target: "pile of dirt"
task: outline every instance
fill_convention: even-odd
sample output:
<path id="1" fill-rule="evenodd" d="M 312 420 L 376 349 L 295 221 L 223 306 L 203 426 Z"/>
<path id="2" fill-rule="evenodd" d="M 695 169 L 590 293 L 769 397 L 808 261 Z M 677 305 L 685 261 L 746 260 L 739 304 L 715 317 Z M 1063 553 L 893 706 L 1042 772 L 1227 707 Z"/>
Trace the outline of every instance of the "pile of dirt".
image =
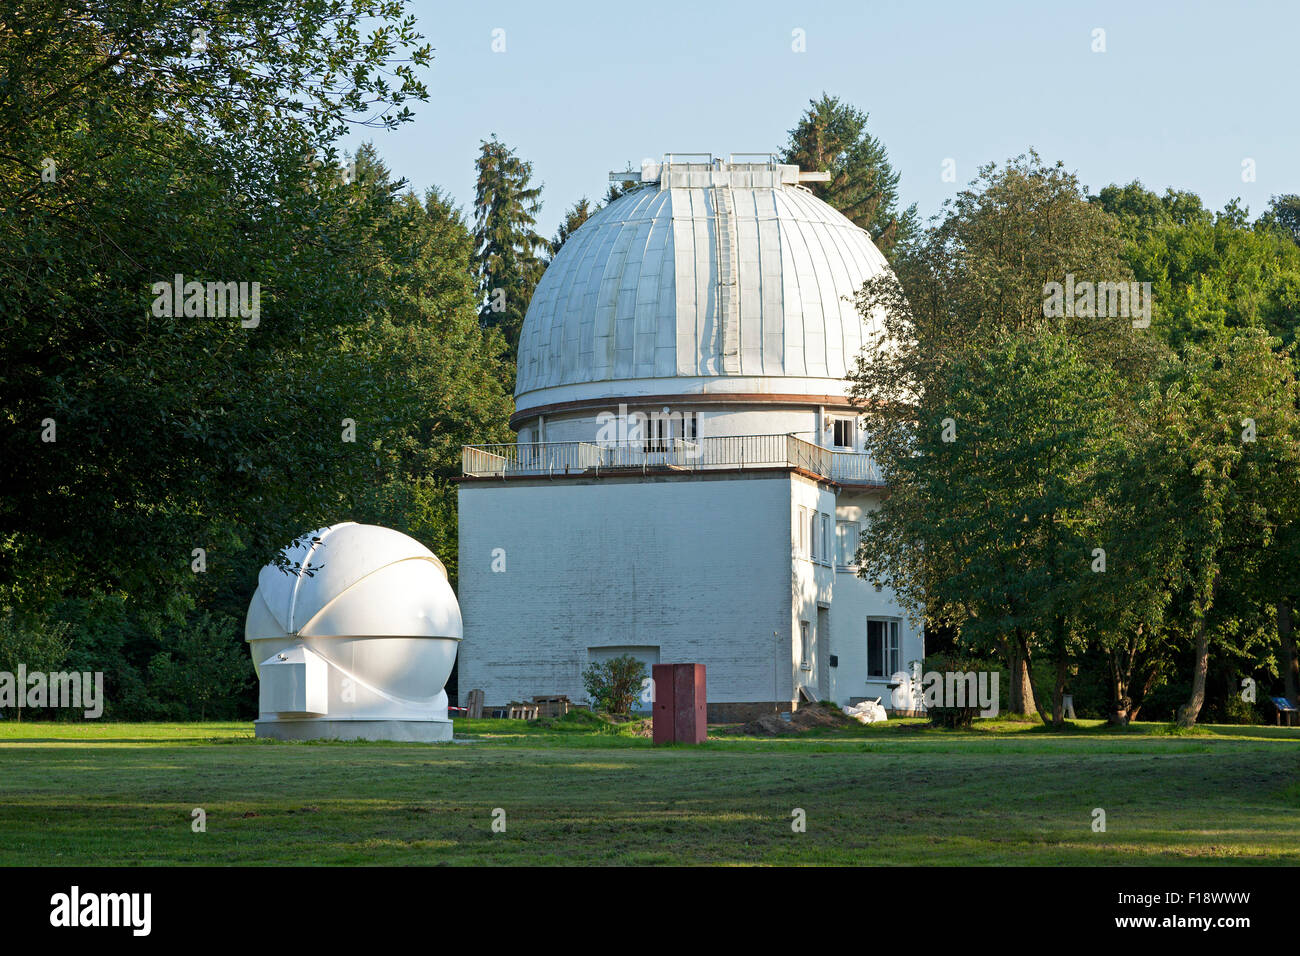
<path id="1" fill-rule="evenodd" d="M 744 736 L 776 736 L 792 733 L 795 729 L 791 722 L 783 720 L 778 714 L 768 714 L 744 724 L 738 732 Z"/>
<path id="2" fill-rule="evenodd" d="M 818 703 L 800 708 L 793 713 L 791 722 L 801 730 L 817 728 L 830 728 L 852 726 L 857 722 L 837 708 Z"/>
<path id="3" fill-rule="evenodd" d="M 827 706 L 819 703 L 803 707 L 795 711 L 789 720 L 785 720 L 778 714 L 767 714 L 743 725 L 740 729 L 741 734 L 747 736 L 779 736 L 802 732 L 818 728 L 835 728 L 853 726 L 855 721 L 836 708 Z"/>

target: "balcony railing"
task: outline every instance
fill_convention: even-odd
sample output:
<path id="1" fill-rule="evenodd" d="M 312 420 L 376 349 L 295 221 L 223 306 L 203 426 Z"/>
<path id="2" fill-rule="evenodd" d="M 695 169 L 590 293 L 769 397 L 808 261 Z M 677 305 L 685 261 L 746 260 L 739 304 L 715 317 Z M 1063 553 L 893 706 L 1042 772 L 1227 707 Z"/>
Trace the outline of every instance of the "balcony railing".
<path id="1" fill-rule="evenodd" d="M 844 483 L 882 485 L 878 468 L 869 455 L 834 451 L 789 434 L 708 437 L 691 440 L 677 438 L 608 442 L 552 442 L 474 445 L 463 447 L 463 474 L 468 477 L 596 475 L 607 472 L 695 471 L 716 469 L 794 467 Z"/>

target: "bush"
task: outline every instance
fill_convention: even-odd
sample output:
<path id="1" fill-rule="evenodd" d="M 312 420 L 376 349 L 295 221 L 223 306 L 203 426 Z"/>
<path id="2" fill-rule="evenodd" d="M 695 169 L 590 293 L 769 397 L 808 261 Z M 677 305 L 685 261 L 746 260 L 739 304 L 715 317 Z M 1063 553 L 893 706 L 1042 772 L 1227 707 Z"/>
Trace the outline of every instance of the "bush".
<path id="1" fill-rule="evenodd" d="M 972 729 L 974 720 L 982 713 L 978 702 L 969 702 L 971 706 L 956 707 L 936 706 L 928 707 L 926 713 L 930 717 L 932 726 L 945 729 Z M 924 670 L 942 673 L 961 673 L 999 670 L 998 666 L 979 659 L 950 654 L 928 656 L 923 663 Z M 1001 674 L 999 681 L 999 697 L 1006 699 L 1005 674 Z M 999 700 L 999 709 L 1003 703 Z"/>
<path id="2" fill-rule="evenodd" d="M 0 671 L 15 672 L 21 664 L 30 672 L 59 670 L 66 659 L 71 645 L 68 635 L 69 628 L 66 623 L 54 621 L 43 615 L 26 615 L 18 613 L 11 607 L 2 607 L 0 611 Z"/>
<path id="3" fill-rule="evenodd" d="M 153 657 L 148 666 L 149 692 L 165 719 L 180 720 L 232 719 L 238 716 L 238 702 L 241 693 L 254 677 L 254 668 L 245 646 L 239 638 L 237 621 L 205 612 L 194 616 L 187 626 L 174 635 L 168 635 L 163 649 Z"/>
<path id="4" fill-rule="evenodd" d="M 950 729 L 971 729 L 975 718 L 980 714 L 980 707 L 932 707 L 927 712 L 933 726 L 937 728 Z"/>
<path id="5" fill-rule="evenodd" d="M 53 621 L 44 615 L 20 614 L 11 607 L 0 608 L 0 671 L 16 674 L 21 664 L 29 673 L 58 671 L 62 668 L 71 646 L 68 626 L 64 623 Z M 22 720 L 22 708 L 14 706 L 11 717 Z M 17 693 L 26 695 L 26 687 L 17 687 Z"/>
<path id="6" fill-rule="evenodd" d="M 1222 706 L 1222 722 L 1226 724 L 1253 725 L 1262 723 L 1256 705 L 1246 701 L 1238 694 L 1228 694 Z"/>
<path id="7" fill-rule="evenodd" d="M 644 664 L 630 655 L 621 655 L 591 664 L 583 673 L 583 682 L 593 708 L 613 715 L 628 716 L 642 688 L 642 683 L 647 676 Z"/>

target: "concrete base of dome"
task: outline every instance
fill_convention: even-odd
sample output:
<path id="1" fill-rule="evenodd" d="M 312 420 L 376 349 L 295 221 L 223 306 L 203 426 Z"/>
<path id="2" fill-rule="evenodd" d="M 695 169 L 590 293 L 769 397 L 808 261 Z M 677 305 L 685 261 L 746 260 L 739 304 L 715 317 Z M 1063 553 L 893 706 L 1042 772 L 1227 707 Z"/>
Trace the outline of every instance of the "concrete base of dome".
<path id="1" fill-rule="evenodd" d="M 397 719 L 333 719 L 324 717 L 295 719 L 262 718 L 254 721 L 255 737 L 282 740 L 357 740 L 435 743 L 453 741 L 453 725 L 450 719 L 403 720 Z"/>

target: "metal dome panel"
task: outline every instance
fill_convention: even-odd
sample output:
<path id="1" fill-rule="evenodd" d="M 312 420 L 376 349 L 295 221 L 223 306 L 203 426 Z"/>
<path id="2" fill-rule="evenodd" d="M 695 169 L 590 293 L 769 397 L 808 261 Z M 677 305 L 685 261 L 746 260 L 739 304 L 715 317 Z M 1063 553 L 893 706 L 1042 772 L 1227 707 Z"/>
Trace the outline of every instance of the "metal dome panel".
<path id="1" fill-rule="evenodd" d="M 863 282 L 889 268 L 867 233 L 801 186 L 798 168 L 770 163 L 668 163 L 647 166 L 644 185 L 603 208 L 574 233 L 544 273 L 528 309 L 521 336 L 516 393 L 521 408 L 533 403 L 525 394 L 582 383 L 609 382 L 608 397 L 620 397 L 620 382 L 632 379 L 770 377 L 843 380 L 863 344 L 864 324 L 851 299 Z"/>
<path id="2" fill-rule="evenodd" d="M 391 529 L 347 522 L 316 530 L 284 550 L 289 561 L 302 567 L 301 573 L 293 573 L 271 564 L 259 572 L 258 590 L 251 605 L 245 639 L 252 639 L 248 627 L 253 627 L 260 638 L 273 619 L 286 634 L 296 634 L 309 625 L 326 608 L 368 576 L 405 561 L 419 560 L 430 568 L 429 581 L 439 577 L 445 585 L 445 567 L 430 550 L 408 536 Z M 377 601 L 369 624 L 353 623 L 356 630 L 345 633 L 405 633 L 414 636 L 427 635 L 428 621 L 414 622 L 410 631 L 394 631 L 390 618 L 395 612 L 391 607 L 384 611 L 384 602 Z M 436 598 L 454 597 L 448 588 Z M 438 635 L 459 637 L 458 629 L 455 634 Z"/>

